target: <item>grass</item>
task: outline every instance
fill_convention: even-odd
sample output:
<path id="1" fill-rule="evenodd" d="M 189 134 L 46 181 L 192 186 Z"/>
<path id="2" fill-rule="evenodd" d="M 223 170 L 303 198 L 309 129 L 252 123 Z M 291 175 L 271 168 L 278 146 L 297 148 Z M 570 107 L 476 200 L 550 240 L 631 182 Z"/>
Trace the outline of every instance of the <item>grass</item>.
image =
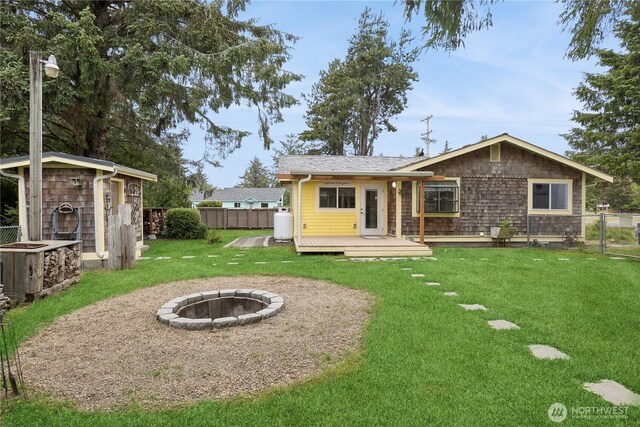
<path id="1" fill-rule="evenodd" d="M 605 256 L 527 249 L 434 249 L 438 261 L 335 262 L 343 257 L 327 255 L 298 256 L 289 248 L 253 248 L 239 261 L 233 257 L 239 250 L 221 247 L 227 242 L 248 232 L 222 231 L 223 242 L 212 246 L 204 242 L 152 241 L 147 257 L 172 256 L 171 260 L 142 260 L 134 270 L 113 272 L 91 271 L 83 274 L 81 282 L 65 292 L 9 313 L 20 340 L 32 335 L 59 316 L 99 300 L 147 286 L 181 279 L 243 274 L 291 275 L 325 280 L 347 287 L 366 289 L 377 297 L 377 304 L 364 339 L 362 353 L 323 376 L 292 387 L 227 402 L 205 401 L 179 410 L 152 412 L 81 413 L 71 406 L 38 399 L 5 403 L 3 419 L 7 426 L 214 425 L 451 425 L 548 425 L 547 408 L 556 401 L 571 407 L 609 407 L 613 406 L 581 388 L 582 383 L 611 378 L 640 393 L 638 365 L 640 358 L 640 262 L 629 260 L 611 260 Z M 533 358 L 526 346 L 533 343 L 553 345 L 573 357 L 567 361 L 540 361 Z M 640 407 L 629 408 L 626 420 L 566 420 L 569 425 L 640 424 Z M 508 319 L 523 328 L 517 331 L 493 331 L 485 323 L 493 319 Z M 456 303 L 480 303 L 489 308 L 489 312 L 465 312 Z M 460 297 L 443 297 L 442 291 L 456 291 Z M 425 281 L 440 281 L 440 287 L 424 286 Z M 426 278 L 412 278 L 409 273 L 424 273 Z M 180 259 L 185 255 L 194 255 L 194 259 Z"/>

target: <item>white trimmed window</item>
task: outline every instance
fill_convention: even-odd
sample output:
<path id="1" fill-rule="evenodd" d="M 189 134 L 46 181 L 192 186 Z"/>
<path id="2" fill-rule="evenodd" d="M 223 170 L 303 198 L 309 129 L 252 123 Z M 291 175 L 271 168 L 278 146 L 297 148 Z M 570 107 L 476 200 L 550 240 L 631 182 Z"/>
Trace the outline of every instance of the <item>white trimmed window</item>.
<path id="1" fill-rule="evenodd" d="M 571 214 L 572 208 L 572 180 L 541 180 L 529 179 L 529 213 L 548 214 Z"/>
<path id="2" fill-rule="evenodd" d="M 424 187 L 425 191 L 424 201 L 425 205 L 425 213 L 455 213 L 459 212 L 459 186 L 457 181 L 442 181 L 440 182 L 426 182 Z M 420 195 L 419 191 L 420 186 L 416 186 L 418 192 L 416 195 L 416 200 L 420 200 Z M 416 213 L 420 213 L 420 207 L 418 202 L 416 205 Z"/>
<path id="3" fill-rule="evenodd" d="M 355 187 L 319 187 L 319 208 L 327 209 L 354 209 L 356 205 L 356 194 Z"/>

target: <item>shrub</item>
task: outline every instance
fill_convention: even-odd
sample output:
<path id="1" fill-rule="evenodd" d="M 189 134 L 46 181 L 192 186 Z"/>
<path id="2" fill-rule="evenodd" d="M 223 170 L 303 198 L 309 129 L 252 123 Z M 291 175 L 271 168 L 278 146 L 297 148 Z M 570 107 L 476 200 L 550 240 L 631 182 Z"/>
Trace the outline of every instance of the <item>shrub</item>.
<path id="1" fill-rule="evenodd" d="M 208 228 L 203 224 L 200 223 L 200 214 L 197 209 L 185 208 L 176 208 L 167 210 L 166 221 L 167 234 L 169 238 L 178 239 L 201 239 L 205 237 Z"/>
<path id="2" fill-rule="evenodd" d="M 219 243 L 222 241 L 222 236 L 218 230 L 216 229 L 209 229 L 207 233 L 206 240 L 208 244 L 212 244 Z"/>
<path id="3" fill-rule="evenodd" d="M 199 203 L 198 203 L 197 207 L 200 208 L 206 208 L 211 207 L 215 208 L 216 207 L 222 207 L 222 202 L 220 201 L 203 201 Z"/>

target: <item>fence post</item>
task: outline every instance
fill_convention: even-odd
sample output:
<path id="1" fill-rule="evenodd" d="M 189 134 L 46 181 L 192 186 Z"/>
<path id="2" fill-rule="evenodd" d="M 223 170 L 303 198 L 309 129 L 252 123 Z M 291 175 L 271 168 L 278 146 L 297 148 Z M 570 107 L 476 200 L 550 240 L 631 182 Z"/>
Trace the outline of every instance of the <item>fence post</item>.
<path id="1" fill-rule="evenodd" d="M 601 212 L 600 215 L 600 222 L 599 220 L 600 226 L 600 253 L 604 255 L 605 243 L 605 216 L 604 212 Z"/>

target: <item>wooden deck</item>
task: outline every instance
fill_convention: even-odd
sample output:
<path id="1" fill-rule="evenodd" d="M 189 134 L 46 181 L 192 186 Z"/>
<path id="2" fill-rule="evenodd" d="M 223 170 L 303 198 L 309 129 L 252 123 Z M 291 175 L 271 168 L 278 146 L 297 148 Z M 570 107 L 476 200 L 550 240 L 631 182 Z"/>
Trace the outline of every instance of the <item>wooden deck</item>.
<path id="1" fill-rule="evenodd" d="M 296 250 L 301 253 L 310 252 L 320 253 L 325 252 L 342 253 L 346 256 L 432 256 L 432 251 L 428 246 L 407 240 L 388 236 L 302 236 L 300 243 L 296 237 L 295 242 Z"/>

